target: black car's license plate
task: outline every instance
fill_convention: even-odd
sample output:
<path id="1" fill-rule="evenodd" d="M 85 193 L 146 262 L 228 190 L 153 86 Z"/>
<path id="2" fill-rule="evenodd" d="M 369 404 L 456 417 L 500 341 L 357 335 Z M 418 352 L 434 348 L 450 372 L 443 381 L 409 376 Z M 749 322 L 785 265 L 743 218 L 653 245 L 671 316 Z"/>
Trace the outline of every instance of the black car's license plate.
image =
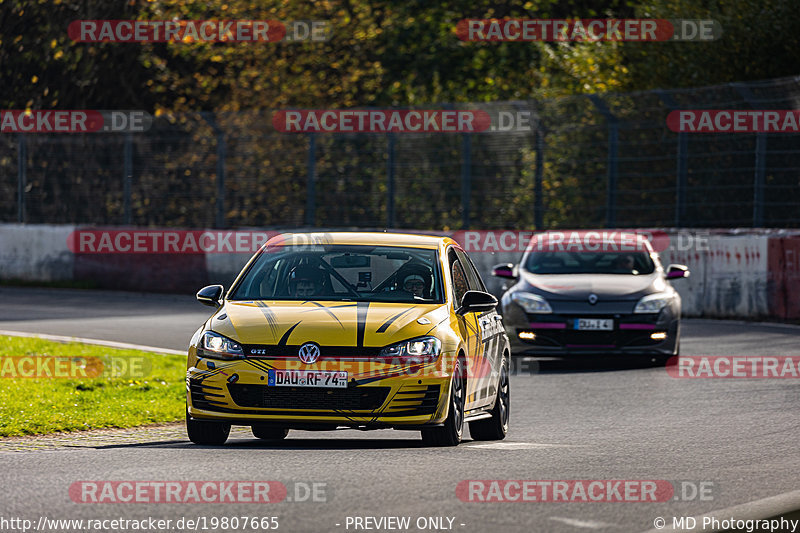
<path id="1" fill-rule="evenodd" d="M 574 330 L 597 331 L 609 331 L 613 330 L 613 319 L 608 319 L 582 318 L 574 319 Z"/>

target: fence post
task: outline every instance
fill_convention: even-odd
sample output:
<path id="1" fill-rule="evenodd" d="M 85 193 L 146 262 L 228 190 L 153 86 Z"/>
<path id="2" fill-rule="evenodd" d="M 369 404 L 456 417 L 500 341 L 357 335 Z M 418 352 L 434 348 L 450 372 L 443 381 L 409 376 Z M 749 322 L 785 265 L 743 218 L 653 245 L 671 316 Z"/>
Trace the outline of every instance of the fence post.
<path id="1" fill-rule="evenodd" d="M 216 228 L 222 228 L 225 226 L 225 183 L 226 179 L 225 172 L 226 146 L 225 133 L 220 128 L 217 132 L 217 164 L 216 168 L 217 178 L 216 218 Z"/>
<path id="2" fill-rule="evenodd" d="M 611 228 L 616 228 L 616 204 L 618 169 L 618 137 L 619 121 L 617 117 L 613 115 L 607 105 L 596 95 L 590 93 L 589 98 L 601 114 L 605 117 L 608 127 L 607 185 L 606 227 Z"/>
<path id="3" fill-rule="evenodd" d="M 755 163 L 754 185 L 753 208 L 753 227 L 764 227 L 764 190 L 766 159 L 766 151 L 767 139 L 765 133 L 756 133 Z"/>
<path id="4" fill-rule="evenodd" d="M 316 137 L 314 132 L 308 133 L 309 143 L 307 166 L 307 196 L 306 201 L 305 224 L 308 226 L 315 226 L 315 198 L 316 176 L 315 168 L 316 166 Z"/>
<path id="5" fill-rule="evenodd" d="M 756 143 L 754 157 L 753 208 L 753 227 L 762 227 L 764 223 L 764 182 L 766 162 L 766 158 L 767 138 L 765 133 L 756 133 Z M 756 109 L 758 100 L 752 92 L 749 86 L 739 83 L 728 84 L 733 87 L 752 109 Z"/>
<path id="6" fill-rule="evenodd" d="M 676 156 L 677 166 L 676 197 L 676 203 L 674 219 L 675 227 L 682 227 L 686 216 L 687 191 L 688 187 L 688 137 L 686 132 L 679 132 Z M 657 90 L 656 93 L 671 112 L 677 110 L 679 106 L 675 100 L 669 92 L 662 90 Z"/>
<path id="7" fill-rule="evenodd" d="M 462 136 L 462 156 L 461 179 L 462 226 L 463 230 L 469 229 L 471 221 L 470 205 L 471 195 L 471 135 L 465 132 Z"/>
<path id="8" fill-rule="evenodd" d="M 387 228 L 393 228 L 395 225 L 395 135 L 391 132 L 387 134 L 387 206 L 386 219 Z"/>
<path id="9" fill-rule="evenodd" d="M 26 181 L 27 153 L 27 145 L 25 135 L 21 133 L 17 135 L 18 147 L 17 156 L 18 154 L 18 193 L 17 197 L 18 203 L 18 208 L 17 221 L 20 223 L 25 223 L 26 219 L 25 190 L 27 186 Z"/>
<path id="10" fill-rule="evenodd" d="M 131 205 L 132 173 L 133 146 L 131 133 L 125 134 L 124 149 L 123 176 L 123 224 L 130 226 L 132 223 L 132 209 Z"/>
<path id="11" fill-rule="evenodd" d="M 544 230 L 543 217 L 543 173 L 544 151 L 544 133 L 539 129 L 536 133 L 536 144 L 535 153 L 536 161 L 535 165 L 534 204 L 535 230 L 540 231 Z"/>

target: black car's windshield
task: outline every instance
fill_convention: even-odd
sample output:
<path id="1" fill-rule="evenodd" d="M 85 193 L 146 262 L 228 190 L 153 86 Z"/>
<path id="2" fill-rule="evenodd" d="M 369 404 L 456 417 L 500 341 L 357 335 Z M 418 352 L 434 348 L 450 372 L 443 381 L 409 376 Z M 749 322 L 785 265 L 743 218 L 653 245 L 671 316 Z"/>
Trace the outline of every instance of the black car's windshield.
<path id="1" fill-rule="evenodd" d="M 415 303 L 442 303 L 442 285 L 436 250 L 385 246 L 339 245 L 289 245 L 271 248 L 261 253 L 234 290 L 231 300 L 258 300 L 262 299 L 368 301 Z"/>
<path id="2" fill-rule="evenodd" d="M 524 266 L 525 270 L 535 274 L 589 274 L 594 273 L 603 274 L 638 275 L 654 273 L 655 265 L 648 253 L 644 252 L 581 252 L 547 251 L 545 252 L 531 252 L 526 259 Z"/>

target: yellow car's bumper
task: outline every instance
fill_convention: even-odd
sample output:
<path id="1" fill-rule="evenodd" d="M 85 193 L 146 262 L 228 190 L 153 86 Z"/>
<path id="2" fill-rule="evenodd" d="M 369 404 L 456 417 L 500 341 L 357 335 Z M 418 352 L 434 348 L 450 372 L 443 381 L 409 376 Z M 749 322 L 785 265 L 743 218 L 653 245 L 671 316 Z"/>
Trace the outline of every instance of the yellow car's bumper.
<path id="1" fill-rule="evenodd" d="M 243 425 L 267 423 L 293 428 L 346 426 L 357 427 L 414 427 L 441 423 L 446 419 L 451 377 L 441 355 L 434 361 L 400 365 L 375 361 L 321 361 L 306 366 L 295 359 L 249 359 L 229 361 L 195 358 L 190 354 L 187 376 L 187 412 L 194 419 L 216 420 Z M 348 371 L 348 386 L 344 388 L 300 387 L 279 387 L 267 385 L 270 369 Z"/>

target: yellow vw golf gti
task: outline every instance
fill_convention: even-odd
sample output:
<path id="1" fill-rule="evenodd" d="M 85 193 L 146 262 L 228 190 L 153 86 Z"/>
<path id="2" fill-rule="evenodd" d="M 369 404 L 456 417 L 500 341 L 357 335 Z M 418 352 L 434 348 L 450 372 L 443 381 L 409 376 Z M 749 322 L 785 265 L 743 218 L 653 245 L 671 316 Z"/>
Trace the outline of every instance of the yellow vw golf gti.
<path id="1" fill-rule="evenodd" d="M 461 442 L 464 423 L 468 423 L 473 440 L 503 440 L 509 427 L 509 345 L 495 299 L 486 289 L 473 263 L 455 241 L 444 237 L 383 233 L 339 233 L 282 234 L 269 240 L 249 261 L 226 294 L 220 285 L 205 287 L 196 294 L 199 301 L 217 309 L 190 340 L 187 372 L 187 431 L 191 442 L 219 446 L 227 440 L 231 425 L 251 426 L 254 437 L 274 441 L 286 438 L 290 429 L 321 430 L 341 428 L 419 430 L 426 445 L 453 446 Z"/>

